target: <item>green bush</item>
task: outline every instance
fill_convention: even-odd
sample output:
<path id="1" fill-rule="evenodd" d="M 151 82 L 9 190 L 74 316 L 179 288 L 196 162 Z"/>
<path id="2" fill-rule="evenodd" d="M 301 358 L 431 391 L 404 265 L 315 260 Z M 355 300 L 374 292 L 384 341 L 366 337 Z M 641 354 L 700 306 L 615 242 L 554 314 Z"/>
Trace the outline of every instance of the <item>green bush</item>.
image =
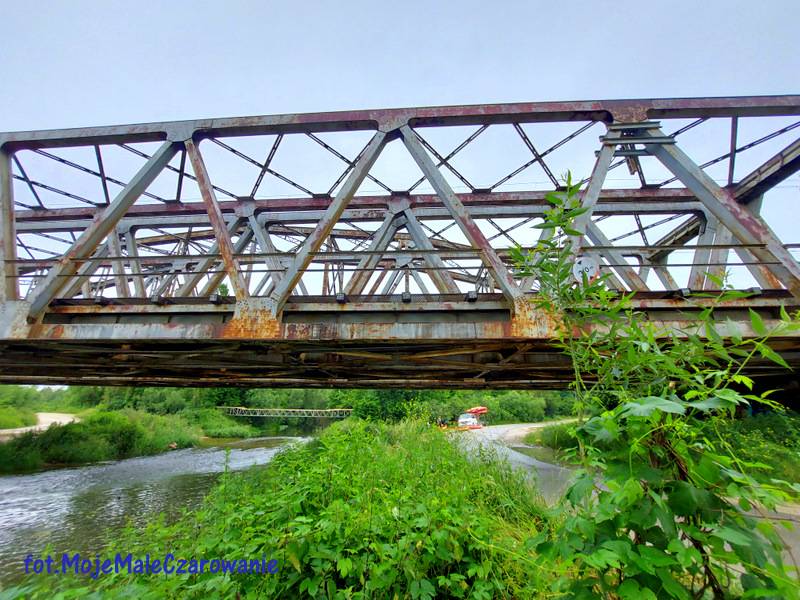
<path id="1" fill-rule="evenodd" d="M 224 414 L 219 410 L 214 408 L 203 408 L 201 409 L 187 410 L 181 414 L 188 422 L 200 428 L 206 436 L 216 438 L 250 437 L 254 437 L 262 433 L 256 428 L 239 419 L 232 418 Z"/>
<path id="2" fill-rule="evenodd" d="M 0 429 L 12 429 L 36 425 L 37 421 L 35 413 L 29 409 L 10 406 L 0 406 Z"/>

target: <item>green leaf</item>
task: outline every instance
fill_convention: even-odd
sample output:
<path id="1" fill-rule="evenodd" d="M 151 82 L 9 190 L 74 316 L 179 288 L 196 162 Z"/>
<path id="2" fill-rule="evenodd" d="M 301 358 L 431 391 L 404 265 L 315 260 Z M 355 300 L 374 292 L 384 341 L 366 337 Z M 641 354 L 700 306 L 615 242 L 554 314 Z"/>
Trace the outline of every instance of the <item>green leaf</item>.
<path id="1" fill-rule="evenodd" d="M 717 397 L 711 397 L 704 400 L 688 403 L 688 406 L 704 412 L 724 408 L 729 405 Z"/>
<path id="2" fill-rule="evenodd" d="M 584 561 L 591 566 L 600 569 L 605 569 L 609 567 L 619 568 L 620 564 L 620 556 L 612 550 L 601 548 L 593 552 L 583 556 Z"/>
<path id="3" fill-rule="evenodd" d="M 684 414 L 686 409 L 685 405 L 680 403 L 657 396 L 648 396 L 625 404 L 621 416 L 624 417 L 648 417 L 657 411 L 675 414 Z"/>
<path id="4" fill-rule="evenodd" d="M 346 557 L 338 558 L 337 564 L 337 568 L 340 573 L 342 577 L 346 577 L 352 570 L 352 560 Z"/>
<path id="5" fill-rule="evenodd" d="M 688 591 L 674 578 L 669 570 L 665 569 L 657 569 L 656 572 L 662 583 L 665 591 L 672 597 L 682 600 L 689 600 L 690 596 Z"/>
<path id="6" fill-rule="evenodd" d="M 617 591 L 620 598 L 624 600 L 657 600 L 655 595 L 649 588 L 641 588 L 636 580 L 632 579 L 626 579 L 619 587 Z"/>
<path id="7" fill-rule="evenodd" d="M 692 515 L 701 510 L 709 507 L 711 500 L 711 494 L 706 490 L 698 488 L 684 481 L 676 481 L 673 485 L 673 489 L 668 495 L 668 503 L 674 512 L 680 516 L 687 516 Z"/>
<path id="8" fill-rule="evenodd" d="M 618 437 L 620 431 L 619 426 L 613 418 L 594 417 L 583 425 L 581 429 L 592 435 L 596 441 L 610 442 Z"/>
<path id="9" fill-rule="evenodd" d="M 568 500 L 574 505 L 578 504 L 588 495 L 594 490 L 594 482 L 592 476 L 585 472 L 581 472 L 569 488 L 566 495 Z"/>
<path id="10" fill-rule="evenodd" d="M 782 366 L 788 370 L 791 370 L 791 368 L 781 356 L 765 344 L 759 344 L 758 350 L 762 357 L 766 358 Z"/>
<path id="11" fill-rule="evenodd" d="M 739 374 L 735 374 L 730 378 L 735 382 L 744 385 L 747 389 L 752 391 L 753 387 L 753 380 L 747 376 Z"/>
<path id="12" fill-rule="evenodd" d="M 712 535 L 732 544 L 745 546 L 754 543 L 752 537 L 741 531 L 730 527 L 721 527 L 712 532 Z"/>
<path id="13" fill-rule="evenodd" d="M 752 327 L 755 333 L 760 336 L 767 336 L 767 329 L 761 317 L 757 312 L 750 308 L 749 311 L 751 322 Z"/>
<path id="14" fill-rule="evenodd" d="M 782 304 L 781 304 L 779 309 L 780 313 L 780 319 L 784 322 L 789 322 L 792 320 L 791 319 L 786 310 L 784 305 Z"/>

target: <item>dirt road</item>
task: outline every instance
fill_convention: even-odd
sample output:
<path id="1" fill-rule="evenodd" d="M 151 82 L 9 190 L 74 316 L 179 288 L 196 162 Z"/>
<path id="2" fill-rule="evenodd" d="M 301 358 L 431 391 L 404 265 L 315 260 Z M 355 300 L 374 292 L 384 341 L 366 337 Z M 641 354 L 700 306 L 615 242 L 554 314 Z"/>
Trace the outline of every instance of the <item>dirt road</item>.
<path id="1" fill-rule="evenodd" d="M 39 431 L 47 429 L 51 424 L 65 424 L 79 420 L 75 415 L 66 413 L 61 413 L 37 412 L 37 424 L 33 426 L 10 429 L 0 429 L 0 441 L 6 441 L 12 438 L 23 434 L 30 431 Z"/>

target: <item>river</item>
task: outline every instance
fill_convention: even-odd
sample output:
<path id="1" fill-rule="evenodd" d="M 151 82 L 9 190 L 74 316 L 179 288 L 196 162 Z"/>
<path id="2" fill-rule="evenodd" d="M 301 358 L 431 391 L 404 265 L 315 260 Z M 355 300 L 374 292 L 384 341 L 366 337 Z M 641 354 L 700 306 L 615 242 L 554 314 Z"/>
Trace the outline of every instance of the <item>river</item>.
<path id="1" fill-rule="evenodd" d="M 39 556 L 49 544 L 48 553 L 56 555 L 64 552 L 97 553 L 110 533 L 121 528 L 130 520 L 142 525 L 163 511 L 168 521 L 175 521 L 185 509 L 190 510 L 198 505 L 225 468 L 226 450 L 230 449 L 227 468 L 235 470 L 268 463 L 281 447 L 297 438 L 282 437 L 220 442 L 210 447 L 179 450 L 155 456 L 142 457 L 75 468 L 65 468 L 29 474 L 0 477 L 0 589 L 23 578 L 23 560 L 29 554 Z"/>

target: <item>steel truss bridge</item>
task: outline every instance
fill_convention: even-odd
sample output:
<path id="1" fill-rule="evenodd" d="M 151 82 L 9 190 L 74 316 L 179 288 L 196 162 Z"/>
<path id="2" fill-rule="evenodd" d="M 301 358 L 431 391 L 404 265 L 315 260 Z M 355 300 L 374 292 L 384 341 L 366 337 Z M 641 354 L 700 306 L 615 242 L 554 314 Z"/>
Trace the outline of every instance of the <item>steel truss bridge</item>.
<path id="1" fill-rule="evenodd" d="M 754 290 L 752 296 L 721 307 L 719 316 L 748 336 L 750 307 L 770 325 L 782 304 L 791 311 L 800 307 L 800 268 L 797 257 L 797 187 L 792 175 L 800 169 L 800 96 L 747 97 L 556 102 L 375 110 L 212 119 L 0 134 L 0 380 L 5 383 L 282 386 L 560 388 L 570 379 L 568 363 L 552 346 L 553 324 L 529 307 L 538 287 L 536 279 L 515 274 L 508 249 L 535 245 L 547 203 L 545 195 L 563 185 L 560 175 L 569 169 L 585 181 L 580 202 L 590 210 L 579 219 L 581 254 L 596 257 L 613 288 L 634 292 L 637 305 L 665 327 L 685 330 L 706 301 L 689 293 L 714 291 L 716 277 L 728 272 L 735 287 Z M 773 344 L 792 365 L 800 366 L 799 339 L 785 336 Z M 769 365 L 755 362 L 750 373 L 764 377 L 775 373 Z"/>
<path id="2" fill-rule="evenodd" d="M 232 416 L 272 418 L 345 418 L 351 415 L 353 409 L 338 408 L 340 409 L 308 409 L 286 408 L 260 408 L 230 407 L 224 406 L 218 408 L 226 414 Z"/>

